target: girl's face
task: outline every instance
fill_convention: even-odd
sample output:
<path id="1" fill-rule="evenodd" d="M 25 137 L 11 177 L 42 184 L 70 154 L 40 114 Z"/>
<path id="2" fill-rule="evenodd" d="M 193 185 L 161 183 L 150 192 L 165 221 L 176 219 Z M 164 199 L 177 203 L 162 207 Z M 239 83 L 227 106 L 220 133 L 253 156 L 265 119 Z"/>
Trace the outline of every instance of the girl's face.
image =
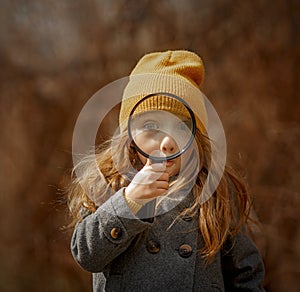
<path id="1" fill-rule="evenodd" d="M 191 122 L 188 118 L 170 113 L 166 111 L 159 111 L 151 111 L 137 115 L 132 120 L 132 124 L 131 129 L 134 140 L 138 147 L 146 153 L 152 156 L 170 156 L 180 151 L 187 143 L 191 135 Z M 166 161 L 166 170 L 170 176 L 178 175 L 181 167 L 181 158 L 180 156 L 174 159 Z M 148 159 L 138 152 L 138 156 L 144 165 Z"/>

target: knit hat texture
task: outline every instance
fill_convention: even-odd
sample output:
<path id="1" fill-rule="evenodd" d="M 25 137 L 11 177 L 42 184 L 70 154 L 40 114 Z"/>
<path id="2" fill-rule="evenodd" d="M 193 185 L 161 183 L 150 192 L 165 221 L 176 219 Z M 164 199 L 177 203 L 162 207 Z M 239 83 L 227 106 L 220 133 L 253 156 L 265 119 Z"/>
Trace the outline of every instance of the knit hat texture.
<path id="1" fill-rule="evenodd" d="M 177 95 L 186 101 L 195 114 L 197 127 L 202 133 L 206 133 L 207 121 L 207 114 L 205 108 L 203 95 L 199 88 L 203 81 L 204 77 L 204 68 L 203 63 L 200 57 L 192 52 L 184 50 L 179 50 L 175 51 L 157 52 L 147 54 L 141 58 L 129 76 L 129 81 L 123 93 L 121 107 L 119 117 L 119 122 L 121 130 L 125 130 L 127 121 L 131 111 L 137 102 L 147 95 L 160 92 L 166 92 Z M 177 114 L 186 115 L 187 111 L 185 107 L 176 100 L 167 96 L 160 95 L 151 97 L 142 103 L 142 107 L 139 107 L 139 111 L 162 110 L 166 110 L 172 113 Z"/>

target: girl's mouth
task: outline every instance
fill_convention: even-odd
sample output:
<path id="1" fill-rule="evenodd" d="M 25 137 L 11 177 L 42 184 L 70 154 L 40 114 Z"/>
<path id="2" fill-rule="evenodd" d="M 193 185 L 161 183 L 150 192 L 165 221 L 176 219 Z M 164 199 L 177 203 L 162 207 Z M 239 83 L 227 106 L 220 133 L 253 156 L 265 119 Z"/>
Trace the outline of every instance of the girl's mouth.
<path id="1" fill-rule="evenodd" d="M 166 162 L 166 166 L 171 166 L 174 162 L 174 160 L 167 160 Z"/>

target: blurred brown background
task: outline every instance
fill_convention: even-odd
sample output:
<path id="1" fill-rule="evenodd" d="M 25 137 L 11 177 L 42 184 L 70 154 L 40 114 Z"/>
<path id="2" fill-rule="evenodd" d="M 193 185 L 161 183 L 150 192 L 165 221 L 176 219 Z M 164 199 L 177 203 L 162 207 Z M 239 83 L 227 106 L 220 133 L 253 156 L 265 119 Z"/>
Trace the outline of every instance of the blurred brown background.
<path id="1" fill-rule="evenodd" d="M 140 57 L 148 52 L 171 49 L 190 49 L 202 56 L 206 66 L 206 78 L 203 90 L 218 111 L 226 132 L 230 157 L 236 159 L 245 169 L 254 199 L 255 210 L 263 228 L 255 239 L 264 257 L 266 272 L 265 286 L 268 291 L 299 291 L 300 284 L 299 179 L 300 162 L 299 145 L 300 139 L 299 102 L 299 0 L 246 0 L 242 1 L 224 0 L 183 0 L 155 1 L 110 0 L 16 1 L 2 0 L 0 11 L 0 113 L 1 129 L 0 152 L 1 156 L 0 255 L 0 291 L 91 291 L 90 275 L 78 267 L 69 253 L 70 233 L 60 229 L 66 222 L 66 211 L 61 190 L 69 177 L 68 171 L 72 168 L 71 141 L 75 121 L 84 103 L 100 88 L 112 81 L 127 75 Z"/>

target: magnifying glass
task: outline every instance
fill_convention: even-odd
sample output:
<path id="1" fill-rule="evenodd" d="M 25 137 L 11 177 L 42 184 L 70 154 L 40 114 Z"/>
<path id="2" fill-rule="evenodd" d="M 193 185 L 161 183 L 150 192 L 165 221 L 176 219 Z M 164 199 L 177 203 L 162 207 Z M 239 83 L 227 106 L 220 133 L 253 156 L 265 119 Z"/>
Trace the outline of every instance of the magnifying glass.
<path id="1" fill-rule="evenodd" d="M 150 159 L 154 163 L 161 163 L 165 161 L 170 161 L 182 155 L 190 147 L 194 140 L 194 136 L 196 131 L 196 120 L 193 112 L 187 102 L 180 97 L 174 94 L 166 92 L 160 92 L 147 95 L 137 102 L 130 113 L 128 121 L 128 133 L 131 143 L 136 150 L 143 156 Z M 149 218 L 153 217 L 156 203 L 156 200 L 152 200 L 141 209 L 137 215 L 144 218 Z"/>

